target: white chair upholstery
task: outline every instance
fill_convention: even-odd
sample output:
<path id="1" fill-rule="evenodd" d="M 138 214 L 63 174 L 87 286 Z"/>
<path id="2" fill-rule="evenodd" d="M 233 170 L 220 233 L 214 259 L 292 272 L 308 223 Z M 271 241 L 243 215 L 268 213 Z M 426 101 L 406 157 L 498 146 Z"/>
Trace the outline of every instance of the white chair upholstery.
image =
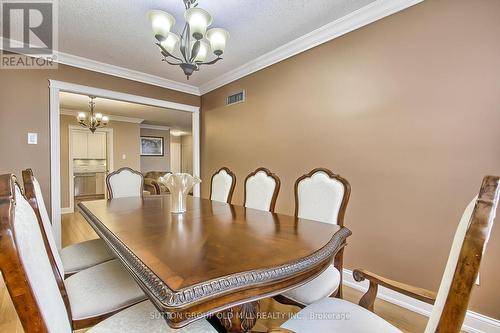
<path id="1" fill-rule="evenodd" d="M 276 189 L 278 185 L 275 179 L 264 171 L 260 170 L 255 173 L 255 174 L 248 177 L 245 182 L 245 200 L 244 207 L 268 211 L 271 210 L 271 206 Z"/>
<path id="2" fill-rule="evenodd" d="M 345 190 L 343 183 L 336 179 L 332 178 L 326 173 L 322 171 L 318 171 L 310 177 L 300 180 L 297 186 L 298 210 L 297 217 L 328 223 L 337 224 L 337 219 L 342 202 Z"/>
<path id="3" fill-rule="evenodd" d="M 105 243 L 100 239 L 96 239 L 79 243 L 63 248 L 60 252 L 60 256 L 54 256 L 55 261 L 62 278 L 67 274 L 72 274 L 84 269 L 115 258 L 115 257 Z M 53 253 L 58 252 L 53 234 L 52 226 L 46 208 L 39 183 L 35 177 L 33 177 L 33 186 L 44 230 L 50 247 Z"/>
<path id="4" fill-rule="evenodd" d="M 462 216 L 454 237 L 447 263 L 433 308 L 430 318 L 426 327 L 425 333 L 430 333 L 435 332 L 445 304 L 452 282 L 454 273 L 456 268 L 463 242 L 464 242 L 467 231 L 470 224 L 471 218 L 477 200 L 476 196 L 466 208 Z"/>
<path id="5" fill-rule="evenodd" d="M 336 291 L 340 283 L 340 272 L 331 264 L 327 269 L 314 279 L 299 287 L 288 291 L 282 294 L 284 296 L 302 305 L 307 305 L 323 298 L 329 297 L 330 295 Z"/>
<path id="6" fill-rule="evenodd" d="M 228 202 L 230 198 L 231 190 L 234 185 L 233 182 L 234 181 L 233 176 L 228 173 L 225 169 L 220 169 L 217 173 L 213 175 L 211 183 L 211 193 L 210 200 L 218 201 L 223 202 Z"/>
<path id="7" fill-rule="evenodd" d="M 309 219 L 326 223 L 338 224 L 339 214 L 346 191 L 344 184 L 339 180 L 332 177 L 324 171 L 320 170 L 299 179 L 296 184 L 297 208 L 297 216 L 300 218 Z M 284 293 L 283 296 L 303 305 L 307 305 L 320 299 L 331 295 L 339 288 L 341 281 L 341 273 L 332 264 L 328 269 L 321 273 L 318 277 L 302 286 Z"/>
<path id="8" fill-rule="evenodd" d="M 64 281 L 70 304 L 73 320 L 79 320 L 104 314 L 121 309 L 146 299 L 146 297 L 142 290 L 119 260 L 112 260 L 84 270 L 71 276 Z"/>
<path id="9" fill-rule="evenodd" d="M 128 168 L 122 168 L 112 173 L 107 176 L 107 181 L 109 189 L 110 198 L 133 197 L 138 197 L 142 196 L 143 192 L 143 176 L 138 172 Z"/>
<path id="10" fill-rule="evenodd" d="M 118 332 L 127 333 L 143 333 L 145 332 L 152 333 L 218 333 L 206 320 L 202 319 L 192 323 L 181 329 L 173 329 L 169 327 L 164 319 L 150 301 L 145 301 L 124 310 L 100 323 L 86 332 L 89 333 L 114 333 Z"/>
<path id="11" fill-rule="evenodd" d="M 309 333 L 313 332 L 320 333 L 334 332 L 345 333 L 401 333 L 401 331 L 378 316 L 362 307 L 344 300 L 335 298 L 324 298 L 308 306 L 300 311 L 291 319 L 284 323 L 281 327 L 297 333 Z"/>
<path id="12" fill-rule="evenodd" d="M 47 254 L 36 216 L 31 206 L 22 195 L 18 187 L 16 185 L 15 194 L 16 202 L 14 220 L 14 227 L 16 244 L 20 259 L 22 263 L 42 316 L 50 333 L 51 332 L 71 333 L 72 330 L 65 306 L 60 292 L 57 285 Z"/>

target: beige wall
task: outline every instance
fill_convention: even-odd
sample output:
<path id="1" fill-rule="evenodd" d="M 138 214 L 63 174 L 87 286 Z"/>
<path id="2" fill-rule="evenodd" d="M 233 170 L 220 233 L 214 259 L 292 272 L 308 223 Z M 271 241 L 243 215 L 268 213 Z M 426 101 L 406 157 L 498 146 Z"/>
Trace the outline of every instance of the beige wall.
<path id="1" fill-rule="evenodd" d="M 202 196 L 208 197 L 210 175 L 223 165 L 235 171 L 238 180 L 233 202 L 241 205 L 243 198 L 243 178 L 257 167 L 266 166 L 281 177 L 282 185 L 276 211 L 293 214 L 293 185 L 295 179 L 315 167 L 327 167 L 347 178 L 352 186 L 352 194 L 346 216 L 346 224 L 353 232 L 346 253 L 347 268 L 362 267 L 405 282 L 433 289 L 438 287 L 455 229 L 465 206 L 477 192 L 482 178 L 486 174 L 500 174 L 500 0 L 438 0 L 425 2 L 234 82 L 202 97 Z M 481 286 L 474 290 L 471 309 L 500 319 L 500 267 L 497 262 L 500 251 L 500 222 L 496 223 L 481 270 Z M 246 89 L 246 102 L 229 107 L 223 106 L 226 95 L 239 89 Z"/>
<path id="2" fill-rule="evenodd" d="M 127 166 L 140 171 L 139 135 L 139 124 L 115 121 L 111 121 L 107 127 L 113 129 L 113 164 L 114 170 Z M 60 149 L 61 153 L 60 157 L 61 173 L 61 208 L 69 207 L 69 125 L 77 125 L 75 117 L 67 115 L 61 115 L 60 118 Z M 124 153 L 126 155 L 126 159 L 121 158 Z"/>
<path id="3" fill-rule="evenodd" d="M 50 209 L 50 152 L 49 129 L 49 97 L 48 80 L 52 79 L 106 89 L 197 106 L 201 104 L 199 97 L 141 83 L 63 65 L 59 65 L 59 70 L 0 70 L 0 154 L 2 158 L 0 165 L 0 174 L 7 173 L 15 173 L 20 176 L 22 168 L 31 167 L 40 181 L 47 205 Z M 27 132 L 38 132 L 38 145 L 27 145 Z"/>
<path id="4" fill-rule="evenodd" d="M 182 172 L 186 173 L 193 174 L 193 142 L 192 135 L 185 135 L 181 136 L 181 168 Z"/>
<path id="5" fill-rule="evenodd" d="M 164 156 L 140 156 L 141 167 L 141 172 L 145 173 L 149 171 L 170 171 L 170 130 L 162 130 L 141 128 L 140 132 L 142 136 L 146 136 L 163 137 L 164 141 L 163 144 Z"/>

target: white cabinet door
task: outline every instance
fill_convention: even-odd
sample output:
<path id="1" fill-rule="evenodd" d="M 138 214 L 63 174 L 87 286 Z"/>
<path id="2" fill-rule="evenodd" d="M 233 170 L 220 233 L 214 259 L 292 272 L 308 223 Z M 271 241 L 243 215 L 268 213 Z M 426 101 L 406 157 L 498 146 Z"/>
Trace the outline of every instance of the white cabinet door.
<path id="1" fill-rule="evenodd" d="M 106 159 L 106 133 L 100 132 L 95 132 L 94 134 L 88 133 L 87 141 L 88 143 L 88 157 L 86 158 L 93 159 Z"/>
<path id="2" fill-rule="evenodd" d="M 72 146 L 73 154 L 73 158 L 80 159 L 86 159 L 88 154 L 87 149 L 88 151 L 87 133 L 82 131 L 73 131 L 73 140 Z"/>

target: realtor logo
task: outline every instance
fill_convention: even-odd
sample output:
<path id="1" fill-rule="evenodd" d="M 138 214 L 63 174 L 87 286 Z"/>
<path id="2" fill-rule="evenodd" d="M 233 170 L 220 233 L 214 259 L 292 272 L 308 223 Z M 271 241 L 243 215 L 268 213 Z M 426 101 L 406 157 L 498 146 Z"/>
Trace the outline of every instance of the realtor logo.
<path id="1" fill-rule="evenodd" d="M 1 8 L 2 47 L 1 62 L 2 69 L 17 69 L 56 68 L 54 52 L 57 48 L 57 0 L 22 1 L 16 0 L 0 0 Z"/>

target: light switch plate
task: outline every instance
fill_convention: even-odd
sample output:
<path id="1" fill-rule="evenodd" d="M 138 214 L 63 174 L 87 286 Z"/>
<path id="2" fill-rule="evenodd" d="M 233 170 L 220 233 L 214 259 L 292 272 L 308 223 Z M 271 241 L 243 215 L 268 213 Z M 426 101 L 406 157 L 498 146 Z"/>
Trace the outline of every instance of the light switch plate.
<path id="1" fill-rule="evenodd" d="M 37 133 L 28 133 L 28 144 L 35 145 L 37 144 Z"/>
<path id="2" fill-rule="evenodd" d="M 125 160 L 126 158 L 126 154 L 122 154 L 122 160 Z"/>

